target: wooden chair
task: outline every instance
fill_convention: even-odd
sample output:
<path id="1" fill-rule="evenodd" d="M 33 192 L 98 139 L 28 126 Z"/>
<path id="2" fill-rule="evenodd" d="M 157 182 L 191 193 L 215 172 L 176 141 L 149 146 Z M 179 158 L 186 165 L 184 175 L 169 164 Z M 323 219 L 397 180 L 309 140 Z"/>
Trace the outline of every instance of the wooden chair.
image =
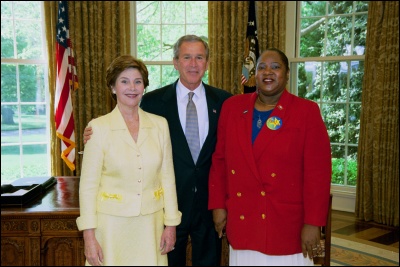
<path id="1" fill-rule="evenodd" d="M 321 237 L 320 242 L 322 249 L 321 253 L 317 255 L 317 256 L 313 258 L 314 264 L 317 264 L 323 266 L 330 266 L 331 250 L 331 222 L 332 200 L 332 193 L 330 196 L 328 215 L 327 218 L 326 226 L 322 227 L 321 228 Z"/>

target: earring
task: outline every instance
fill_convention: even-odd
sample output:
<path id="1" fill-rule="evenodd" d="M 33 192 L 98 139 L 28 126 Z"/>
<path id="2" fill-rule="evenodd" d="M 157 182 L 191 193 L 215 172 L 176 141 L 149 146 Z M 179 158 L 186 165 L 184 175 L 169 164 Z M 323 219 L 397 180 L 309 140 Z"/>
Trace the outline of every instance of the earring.
<path id="1" fill-rule="evenodd" d="M 113 92 L 111 93 L 116 94 L 116 91 L 114 90 L 111 91 Z"/>

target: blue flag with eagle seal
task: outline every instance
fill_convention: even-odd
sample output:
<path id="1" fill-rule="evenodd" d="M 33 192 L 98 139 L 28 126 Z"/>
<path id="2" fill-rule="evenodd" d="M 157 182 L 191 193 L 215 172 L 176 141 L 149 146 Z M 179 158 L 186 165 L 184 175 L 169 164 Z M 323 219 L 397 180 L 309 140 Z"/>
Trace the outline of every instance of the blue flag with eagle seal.
<path id="1" fill-rule="evenodd" d="M 249 6 L 249 10 L 246 36 L 245 47 L 244 60 L 242 68 L 241 84 L 244 86 L 244 93 L 248 93 L 255 92 L 256 88 L 255 78 L 256 62 L 259 56 L 259 47 L 257 33 L 256 18 L 255 5 L 255 1 L 250 1 Z"/>

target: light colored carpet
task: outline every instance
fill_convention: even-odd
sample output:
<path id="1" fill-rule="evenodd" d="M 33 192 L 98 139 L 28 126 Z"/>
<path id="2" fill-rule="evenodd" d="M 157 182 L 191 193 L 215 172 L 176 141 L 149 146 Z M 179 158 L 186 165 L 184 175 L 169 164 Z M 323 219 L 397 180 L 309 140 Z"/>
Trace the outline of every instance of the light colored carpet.
<path id="1" fill-rule="evenodd" d="M 343 238 L 332 236 L 331 255 L 331 265 L 334 266 L 399 266 L 399 248 L 387 246 L 366 241 L 360 242 L 356 242 L 353 240 L 349 240 L 349 238 Z"/>

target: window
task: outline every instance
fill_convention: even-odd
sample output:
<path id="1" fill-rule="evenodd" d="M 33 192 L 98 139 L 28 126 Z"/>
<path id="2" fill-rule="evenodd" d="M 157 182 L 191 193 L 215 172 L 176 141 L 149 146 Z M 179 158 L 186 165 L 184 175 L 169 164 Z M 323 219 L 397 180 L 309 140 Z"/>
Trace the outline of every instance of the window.
<path id="1" fill-rule="evenodd" d="M 46 175 L 50 174 L 49 128 L 48 93 L 47 70 L 48 66 L 45 45 L 45 38 L 43 26 L 43 2 L 1 1 L 1 8 L 1 184 L 8 183 L 22 177 Z"/>
<path id="2" fill-rule="evenodd" d="M 173 44 L 182 36 L 186 34 L 194 34 L 200 36 L 208 42 L 208 1 L 135 1 L 133 5 L 132 19 L 135 21 L 130 25 L 135 25 L 132 44 L 137 46 L 132 47 L 132 53 L 139 58 L 142 59 L 148 68 L 150 85 L 145 91 L 148 92 L 174 82 L 178 78 L 179 74 L 174 68 L 173 63 Z M 208 83 L 208 72 L 202 80 Z"/>
<path id="3" fill-rule="evenodd" d="M 291 64 L 290 90 L 301 97 L 309 99 L 318 103 L 330 136 L 332 152 L 332 185 L 348 186 L 352 187 L 356 186 L 357 172 L 357 156 L 360 120 L 362 83 L 364 72 L 364 64 L 368 6 L 368 1 L 299 1 L 297 5 L 297 22 L 296 39 L 293 58 L 290 58 Z"/>

